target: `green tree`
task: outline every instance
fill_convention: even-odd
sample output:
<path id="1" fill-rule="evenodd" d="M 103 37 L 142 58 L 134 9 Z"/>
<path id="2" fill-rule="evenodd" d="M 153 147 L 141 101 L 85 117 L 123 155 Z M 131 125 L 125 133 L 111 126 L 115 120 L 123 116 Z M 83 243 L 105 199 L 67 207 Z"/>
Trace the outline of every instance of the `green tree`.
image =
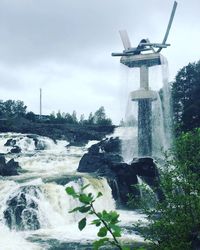
<path id="1" fill-rule="evenodd" d="M 59 110 L 56 115 L 56 122 L 59 123 L 64 123 L 65 122 L 65 118 L 64 115 L 66 115 L 60 112 L 62 111 Z"/>
<path id="2" fill-rule="evenodd" d="M 50 121 L 53 122 L 55 121 L 56 117 L 55 113 L 56 112 L 52 111 L 49 116 Z"/>
<path id="3" fill-rule="evenodd" d="M 176 140 L 173 155 L 174 155 L 172 160 L 167 160 L 165 166 L 161 171 L 161 186 L 163 190 L 165 198 L 162 202 L 157 203 L 154 209 L 148 209 L 145 211 L 148 215 L 149 221 L 147 228 L 143 229 L 143 233 L 146 239 L 152 241 L 154 250 L 158 249 L 161 250 L 185 250 L 194 249 L 196 242 L 199 242 L 200 232 L 200 129 L 196 129 L 192 132 L 184 133 Z"/>
<path id="4" fill-rule="evenodd" d="M 85 122 L 85 118 L 84 114 L 81 114 L 79 122 L 80 125 L 84 125 L 86 121 Z"/>
<path id="5" fill-rule="evenodd" d="M 36 114 L 35 116 L 34 112 L 31 111 L 26 114 L 26 119 L 31 120 L 29 121 L 35 122 L 36 120 Z"/>
<path id="6" fill-rule="evenodd" d="M 112 125 L 112 123 L 111 119 L 107 118 L 106 117 L 105 109 L 102 105 L 95 113 L 94 116 L 94 123 L 98 125 Z"/>
<path id="7" fill-rule="evenodd" d="M 4 102 L 2 100 L 0 104 L 0 109 L 1 115 L 5 116 L 6 117 L 21 117 L 25 116 L 27 107 L 25 106 L 23 101 L 17 100 L 18 101 L 12 100 L 8 100 Z"/>
<path id="8" fill-rule="evenodd" d="M 65 121 L 66 123 L 73 124 L 74 122 L 72 115 L 68 113 L 66 113 L 65 116 Z"/>
<path id="9" fill-rule="evenodd" d="M 180 134 L 181 131 L 189 131 L 200 126 L 200 60 L 196 63 L 190 63 L 186 66 L 181 69 L 177 74 L 175 80 L 172 84 L 172 95 L 173 115 L 173 119 L 176 130 L 176 132 Z"/>
<path id="10" fill-rule="evenodd" d="M 94 117 L 92 111 L 89 115 L 87 122 L 87 124 L 92 125 L 94 124 Z"/>
<path id="11" fill-rule="evenodd" d="M 106 119 L 105 108 L 102 106 L 95 112 L 94 117 L 94 122 L 97 124 L 101 124 L 103 120 L 104 121 Z"/>
<path id="12" fill-rule="evenodd" d="M 78 124 L 78 121 L 76 111 L 73 111 L 72 116 L 73 124 Z"/>

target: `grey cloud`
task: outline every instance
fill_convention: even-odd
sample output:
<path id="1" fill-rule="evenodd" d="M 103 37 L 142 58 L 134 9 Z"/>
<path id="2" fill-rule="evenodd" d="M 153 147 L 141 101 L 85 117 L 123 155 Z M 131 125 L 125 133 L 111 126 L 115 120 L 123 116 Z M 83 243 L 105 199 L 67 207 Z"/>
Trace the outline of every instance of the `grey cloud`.
<path id="1" fill-rule="evenodd" d="M 44 107 L 44 112 L 48 113 L 52 110 L 60 109 L 66 112 L 76 109 L 82 113 L 91 111 L 104 104 L 109 114 L 113 115 L 116 120 L 117 114 L 118 91 L 120 87 L 119 66 L 119 58 L 111 58 L 111 52 L 124 50 L 117 30 L 127 28 L 133 46 L 137 46 L 140 39 L 148 37 L 153 43 L 162 41 L 174 0 L 83 0 L 0 0 L 0 88 L 10 90 L 18 99 L 22 99 L 34 111 L 38 111 L 38 88 L 42 86 L 46 95 L 47 101 Z M 198 60 L 200 56 L 198 47 L 200 18 L 199 12 L 200 6 L 200 0 L 179 0 L 178 8 L 168 41 L 173 44 L 169 49 L 161 51 L 168 57 L 173 77 L 179 68 L 191 61 Z M 10 98 L 9 91 L 4 95 Z"/>
<path id="2" fill-rule="evenodd" d="M 155 15 L 150 16 L 151 13 L 146 6 L 147 4 L 145 0 L 139 1 L 120 0 L 117 2 L 114 0 L 87 0 L 83 1 L 61 0 L 56 1 L 42 0 L 26 0 L 5 0 L 0 2 L 0 38 L 0 52 L 1 60 L 10 62 L 25 63 L 34 61 L 51 59 L 64 60 L 71 60 L 75 62 L 88 57 L 91 55 L 95 57 L 95 54 L 106 49 L 111 50 L 117 48 L 120 43 L 117 29 L 126 28 L 134 35 L 133 39 L 144 34 L 150 35 L 152 22 L 157 22 Z M 152 0 L 152 8 L 156 9 L 159 0 Z M 164 12 L 164 7 L 169 5 L 166 0 L 159 11 L 162 13 Z"/>

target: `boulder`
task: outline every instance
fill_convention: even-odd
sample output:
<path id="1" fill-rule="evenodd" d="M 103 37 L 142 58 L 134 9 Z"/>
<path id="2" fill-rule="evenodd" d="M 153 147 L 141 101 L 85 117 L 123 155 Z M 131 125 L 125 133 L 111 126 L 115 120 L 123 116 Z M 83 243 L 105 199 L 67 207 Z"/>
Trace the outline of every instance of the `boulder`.
<path id="1" fill-rule="evenodd" d="M 93 172 L 97 172 L 103 174 L 105 174 L 111 171 L 111 168 L 113 164 L 117 164 L 123 161 L 123 159 L 120 154 L 119 156 L 120 148 L 120 142 L 119 138 L 109 138 L 111 139 L 106 139 L 96 144 L 91 146 L 88 150 L 88 153 L 84 154 L 79 163 L 78 170 L 80 172 L 86 172 L 90 173 Z"/>
<path id="2" fill-rule="evenodd" d="M 79 163 L 78 170 L 80 172 L 85 172 L 90 173 L 95 172 L 104 175 L 107 173 L 108 174 L 111 170 L 111 166 L 114 164 L 116 164 L 122 161 L 122 157 L 118 155 L 101 153 L 93 154 L 87 153 L 89 154 L 84 154 Z"/>
<path id="3" fill-rule="evenodd" d="M 33 186 L 23 186 L 25 187 L 20 187 L 17 193 L 12 197 L 10 197 L 6 204 L 7 208 L 4 212 L 4 216 L 6 223 L 9 227 L 10 229 L 15 230 L 36 230 L 40 228 L 40 224 L 38 216 L 38 205 L 35 200 L 37 200 L 34 198 L 39 198 L 38 195 L 38 188 Z"/>
<path id="4" fill-rule="evenodd" d="M 84 141 L 69 141 L 71 142 L 67 145 L 66 146 L 67 148 L 72 146 L 77 147 L 84 147 L 87 143 L 89 141 L 85 140 L 86 141 L 82 140 Z"/>
<path id="5" fill-rule="evenodd" d="M 135 168 L 135 173 L 147 184 L 151 187 L 154 191 L 159 201 L 161 201 L 164 199 L 164 195 L 161 188 L 160 187 L 160 181 L 158 169 L 152 157 L 143 157 L 141 158 L 134 158 L 132 162 L 131 161 L 131 166 L 134 170 Z"/>
<path id="6" fill-rule="evenodd" d="M 140 197 L 140 192 L 137 186 L 138 182 L 137 175 L 134 169 L 129 165 L 125 163 L 120 163 L 116 164 L 112 164 L 111 168 L 114 177 L 111 181 L 109 177 L 108 183 L 109 183 L 112 190 L 112 194 L 115 200 L 117 200 L 121 205 L 125 205 L 126 207 L 128 200 L 129 202 L 129 195 L 136 197 Z M 113 186 L 114 183 L 116 187 Z"/>
<path id="7" fill-rule="evenodd" d="M 6 143 L 5 142 L 4 146 L 11 146 L 12 147 L 16 145 L 16 140 L 14 139 L 8 139 Z"/>
<path id="8" fill-rule="evenodd" d="M 4 156 L 2 155 L 0 155 L 0 172 L 2 168 L 3 169 L 6 165 L 6 161 Z"/>
<path id="9" fill-rule="evenodd" d="M 21 148 L 18 146 L 14 146 L 10 151 L 10 153 L 20 153 L 21 152 Z"/>
<path id="10" fill-rule="evenodd" d="M 158 177 L 158 170 L 155 163 L 154 162 L 153 158 L 149 157 L 143 157 L 141 158 L 134 158 L 131 163 L 131 165 L 136 171 L 139 176 L 143 176 L 155 178 L 156 177 Z"/>
<path id="11" fill-rule="evenodd" d="M 121 142 L 119 138 L 117 136 L 116 138 L 110 137 L 112 138 L 107 138 L 103 140 L 98 143 L 91 146 L 88 151 L 89 151 L 89 153 L 95 154 L 99 152 L 102 152 L 116 154 L 120 154 L 121 152 Z"/>
<path id="12" fill-rule="evenodd" d="M 149 157 L 138 158 L 134 158 L 130 165 L 123 162 L 123 158 L 120 154 L 121 145 L 121 141 L 117 138 L 110 138 L 102 141 L 96 144 L 91 146 L 88 151 L 81 159 L 79 163 L 78 170 L 80 172 L 96 173 L 98 175 L 106 177 L 111 188 L 114 199 L 122 205 L 126 206 L 129 199 L 129 195 L 136 198 L 140 197 L 140 191 L 138 185 L 138 176 L 152 188 L 155 192 L 159 200 L 163 200 L 164 196 L 161 189 L 159 185 L 159 175 L 157 167 L 153 159 Z"/>
<path id="13" fill-rule="evenodd" d="M 81 172 L 95 173 L 101 176 L 106 177 L 110 186 L 112 190 L 112 194 L 115 200 L 119 202 L 121 205 L 125 205 L 128 201 L 128 194 L 131 194 L 137 197 L 140 193 L 137 187 L 132 186 L 139 183 L 138 182 L 136 173 L 136 169 L 129 165 L 123 162 L 123 158 L 120 154 L 121 143 L 119 138 L 110 138 L 102 141 L 90 147 L 87 154 L 84 155 L 79 162 L 78 171 Z"/>
<path id="14" fill-rule="evenodd" d="M 12 159 L 6 163 L 5 158 L 5 157 L 1 155 L 0 158 L 0 175 L 5 176 L 7 176 L 18 175 L 18 171 L 22 168 L 20 167 L 18 162 L 14 161 L 14 159 Z"/>

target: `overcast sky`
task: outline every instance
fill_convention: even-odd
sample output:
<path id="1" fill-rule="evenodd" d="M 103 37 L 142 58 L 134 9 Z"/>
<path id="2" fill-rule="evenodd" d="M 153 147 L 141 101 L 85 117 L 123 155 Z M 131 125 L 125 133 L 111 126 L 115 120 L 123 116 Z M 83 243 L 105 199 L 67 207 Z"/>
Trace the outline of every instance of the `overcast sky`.
<path id="1" fill-rule="evenodd" d="M 90 111 L 95 112 L 101 105 L 105 107 L 107 115 L 116 123 L 123 117 L 125 111 L 126 95 L 122 93 L 127 84 L 128 73 L 126 67 L 120 66 L 119 59 L 111 57 L 111 52 L 121 52 L 123 48 L 119 35 L 118 30 L 127 28 L 133 47 L 137 45 L 142 38 L 149 38 L 151 42 L 161 42 L 163 38 L 173 4 L 173 0 L 39 0 L 0 0 L 0 91 L 2 100 L 12 99 L 24 101 L 29 110 L 39 113 L 39 88 L 43 89 L 43 113 L 48 114 L 55 111 L 71 112 L 75 109 L 79 115 L 83 113 L 87 116 Z M 170 75 L 169 80 L 173 79 L 179 69 L 189 63 L 200 59 L 200 0 L 179 0 L 177 10 L 168 40 L 172 46 L 162 51 L 162 54 L 168 58 Z"/>

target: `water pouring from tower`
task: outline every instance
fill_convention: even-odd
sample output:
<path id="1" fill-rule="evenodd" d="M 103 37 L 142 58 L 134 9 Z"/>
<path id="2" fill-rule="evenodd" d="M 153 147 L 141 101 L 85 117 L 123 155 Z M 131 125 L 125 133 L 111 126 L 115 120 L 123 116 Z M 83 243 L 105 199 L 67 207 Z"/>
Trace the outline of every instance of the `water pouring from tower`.
<path id="1" fill-rule="evenodd" d="M 140 85 L 139 89 L 131 92 L 130 94 L 132 102 L 137 102 L 138 106 L 138 137 L 138 156 L 152 156 L 152 132 L 153 128 L 152 117 L 152 103 L 156 101 L 158 97 L 158 93 L 150 89 L 149 82 L 149 68 L 155 66 L 161 65 L 162 61 L 162 56 L 160 53 L 163 48 L 167 48 L 171 44 L 166 43 L 173 20 L 177 6 L 177 2 L 175 0 L 172 10 L 168 25 L 162 43 L 152 43 L 147 39 L 142 39 L 137 47 L 132 47 L 127 33 L 125 30 L 120 31 L 120 34 L 124 49 L 122 53 L 112 53 L 112 56 L 121 56 L 120 63 L 130 68 L 140 68 Z"/>

